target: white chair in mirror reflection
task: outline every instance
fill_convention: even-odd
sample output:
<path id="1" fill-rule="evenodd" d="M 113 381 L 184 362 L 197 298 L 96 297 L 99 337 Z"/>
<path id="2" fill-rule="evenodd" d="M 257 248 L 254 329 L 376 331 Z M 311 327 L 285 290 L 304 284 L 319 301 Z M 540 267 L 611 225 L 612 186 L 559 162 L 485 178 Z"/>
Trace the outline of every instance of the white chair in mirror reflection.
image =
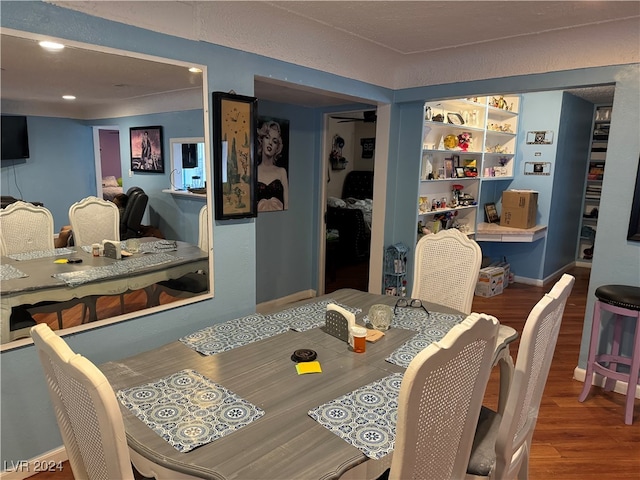
<path id="1" fill-rule="evenodd" d="M 115 203 L 98 198 L 98 197 L 91 196 L 85 198 L 80 201 L 73 204 L 69 209 L 69 219 L 71 226 L 74 243 L 79 249 L 83 246 L 90 246 L 95 243 L 102 244 L 103 240 L 120 240 L 119 225 L 119 211 Z"/>
<path id="2" fill-rule="evenodd" d="M 528 463 L 531 450 L 531 443 L 539 412 L 541 400 L 552 361 L 565 307 L 575 281 L 573 276 L 564 274 L 548 293 L 534 306 L 525 322 L 520 341 L 513 380 L 507 395 L 505 411 L 502 415 L 487 408 L 482 407 L 470 458 L 467 478 L 477 478 L 508 479 L 515 478 L 526 479 L 528 475 Z"/>
<path id="3" fill-rule="evenodd" d="M 498 320 L 489 315 L 472 313 L 461 323 L 452 328 L 443 339 L 428 346 L 411 361 L 403 377 L 398 400 L 398 414 L 395 445 L 388 478 L 396 480 L 413 478 L 428 479 L 455 479 L 464 478 L 469 460 L 473 437 L 491 369 L 498 328 Z"/>
<path id="4" fill-rule="evenodd" d="M 74 352 L 64 340 L 58 336 L 45 324 L 40 324 L 32 328 L 31 334 L 40 359 L 59 428 L 74 477 L 78 479 L 107 479 L 130 480 L 135 479 L 132 465 L 143 475 L 150 478 L 191 479 L 195 478 L 169 470 L 146 459 L 128 447 L 120 405 L 112 388 L 104 374 L 88 359 Z"/>
<path id="5" fill-rule="evenodd" d="M 160 304 L 160 295 L 163 293 L 176 298 L 189 298 L 206 293 L 209 289 L 209 275 L 204 271 L 199 271 L 195 272 L 191 272 L 176 279 L 172 279 L 160 282 L 146 289 L 147 295 L 147 307 L 156 306 Z M 205 252 L 210 252 L 208 209 L 206 204 L 199 211 L 198 247 Z"/>
<path id="6" fill-rule="evenodd" d="M 44 207 L 21 201 L 16 201 L 0 211 L 0 251 L 3 256 L 32 252 L 54 250 L 54 221 L 51 212 Z M 59 328 L 63 328 L 62 311 L 78 304 L 80 300 L 74 299 L 63 302 L 42 302 L 32 305 L 25 305 L 14 308 L 11 316 L 13 320 L 21 317 L 20 325 L 13 325 L 15 329 L 11 330 L 11 339 L 29 337 L 29 328 L 36 323 L 30 315 L 37 313 L 57 313 Z M 19 313 L 15 309 L 28 310 Z"/>
<path id="7" fill-rule="evenodd" d="M 482 252 L 478 244 L 457 229 L 447 229 L 434 234 L 425 235 L 416 244 L 412 298 L 443 305 L 467 314 L 471 313 L 474 294 L 482 261 Z M 501 324 L 498 337 L 498 348 L 495 354 L 494 363 L 500 366 L 501 391 L 507 391 L 513 372 L 513 361 L 510 355 L 509 346 L 517 337 L 517 332 L 510 327 Z M 503 410 L 504 405 L 500 404 L 499 411 Z M 501 395 L 501 400 L 506 397 Z"/>
<path id="8" fill-rule="evenodd" d="M 93 196 L 89 196 L 71 205 L 68 214 L 72 232 L 73 241 L 76 248 L 90 247 L 93 243 L 102 244 L 103 240 L 111 240 L 120 241 L 120 216 L 118 207 L 115 203 Z M 98 296 L 85 297 L 84 302 L 88 309 L 92 311 L 92 316 L 96 319 L 97 302 Z M 121 313 L 125 313 L 125 305 L 124 294 L 120 294 L 120 301 Z M 84 323 L 87 311 L 83 311 L 82 318 Z"/>

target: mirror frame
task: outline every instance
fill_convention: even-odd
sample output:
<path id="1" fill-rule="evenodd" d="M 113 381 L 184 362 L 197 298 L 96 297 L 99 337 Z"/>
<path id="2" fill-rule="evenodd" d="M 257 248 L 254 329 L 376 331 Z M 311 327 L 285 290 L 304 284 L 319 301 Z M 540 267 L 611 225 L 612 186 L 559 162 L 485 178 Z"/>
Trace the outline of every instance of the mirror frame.
<path id="1" fill-rule="evenodd" d="M 35 41 L 44 40 L 56 41 L 70 47 L 81 49 L 91 52 L 96 52 L 122 56 L 137 59 L 186 67 L 199 67 L 201 71 L 203 137 L 205 146 L 205 160 L 208 166 L 205 173 L 207 185 L 213 185 L 211 174 L 212 169 L 209 106 L 210 102 L 208 92 L 208 69 L 207 65 L 163 57 L 159 57 L 136 52 L 80 42 L 68 39 L 7 28 L 0 28 L 0 35 L 9 35 Z M 61 329 L 55 331 L 61 336 L 66 336 L 121 322 L 199 302 L 214 297 L 213 241 L 210 241 L 208 251 L 209 285 L 208 292 L 190 298 L 180 299 L 167 304 L 144 308 L 140 310 L 99 320 L 89 323 Z M 32 339 L 27 337 L 0 344 L 0 352 L 6 351 L 21 347 L 32 343 Z M 206 203 L 211 213 L 213 208 L 211 191 L 209 187 L 206 194 Z M 213 221 L 208 221 L 209 238 L 213 240 Z M 209 217 L 213 217 L 210 212 Z"/>

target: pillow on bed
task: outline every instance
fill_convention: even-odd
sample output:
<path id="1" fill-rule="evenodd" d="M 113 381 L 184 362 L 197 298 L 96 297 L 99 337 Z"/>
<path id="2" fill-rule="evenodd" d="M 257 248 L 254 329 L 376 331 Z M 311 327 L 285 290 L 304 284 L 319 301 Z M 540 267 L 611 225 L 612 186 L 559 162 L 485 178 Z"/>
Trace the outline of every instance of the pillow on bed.
<path id="1" fill-rule="evenodd" d="M 102 187 L 116 187 L 119 185 L 115 176 L 107 176 L 102 178 Z"/>
<path id="2" fill-rule="evenodd" d="M 331 207 L 340 208 L 345 208 L 347 203 L 343 200 L 339 198 L 335 197 L 328 197 L 327 201 L 327 205 Z"/>

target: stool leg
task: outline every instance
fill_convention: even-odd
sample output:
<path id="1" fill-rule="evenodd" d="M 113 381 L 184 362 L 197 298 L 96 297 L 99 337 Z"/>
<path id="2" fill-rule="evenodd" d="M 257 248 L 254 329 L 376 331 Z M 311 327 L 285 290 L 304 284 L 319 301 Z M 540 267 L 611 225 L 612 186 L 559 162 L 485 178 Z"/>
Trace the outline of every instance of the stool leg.
<path id="1" fill-rule="evenodd" d="M 614 330 L 611 351 L 611 356 L 615 358 L 619 357 L 621 337 L 622 337 L 623 317 L 615 313 L 613 317 L 614 325 Z M 604 391 L 613 391 L 615 387 L 616 381 L 614 378 L 607 378 L 605 382 Z M 608 368 L 616 373 L 618 364 L 615 360 L 608 363 Z"/>
<path id="2" fill-rule="evenodd" d="M 579 402 L 584 402 L 589 393 L 592 384 L 593 370 L 595 359 L 599 341 L 600 321 L 600 302 L 596 301 L 594 305 L 594 311 L 591 330 L 591 335 L 584 384 L 582 391 L 578 398 Z"/>
<path id="3" fill-rule="evenodd" d="M 636 387 L 638 384 L 638 377 L 640 370 L 640 326 L 637 321 L 640 321 L 640 312 L 637 313 L 636 320 L 633 349 L 632 356 L 632 360 L 627 390 L 625 417 L 625 424 L 631 425 L 633 421 L 634 405 Z"/>

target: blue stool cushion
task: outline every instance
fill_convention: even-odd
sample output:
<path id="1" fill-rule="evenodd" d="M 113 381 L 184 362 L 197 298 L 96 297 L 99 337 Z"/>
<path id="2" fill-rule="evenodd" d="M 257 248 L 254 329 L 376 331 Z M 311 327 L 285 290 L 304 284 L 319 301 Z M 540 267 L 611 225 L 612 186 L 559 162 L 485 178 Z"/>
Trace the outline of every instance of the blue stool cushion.
<path id="1" fill-rule="evenodd" d="M 621 285 L 604 285 L 597 288 L 595 292 L 596 297 L 603 302 L 618 307 L 634 310 L 640 310 L 640 287 Z"/>

